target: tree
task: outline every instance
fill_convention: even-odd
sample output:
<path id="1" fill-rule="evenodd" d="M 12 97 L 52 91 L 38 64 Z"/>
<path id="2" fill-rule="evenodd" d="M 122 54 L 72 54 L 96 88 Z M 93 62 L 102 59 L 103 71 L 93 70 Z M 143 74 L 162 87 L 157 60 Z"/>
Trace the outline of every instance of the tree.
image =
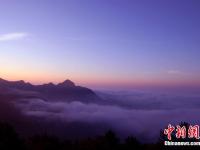
<path id="1" fill-rule="evenodd" d="M 3 150 L 7 150 L 18 149 L 22 150 L 23 148 L 23 144 L 19 137 L 18 138 L 18 134 L 16 133 L 14 128 L 10 125 L 6 123 L 0 122 L 0 149 Z"/>

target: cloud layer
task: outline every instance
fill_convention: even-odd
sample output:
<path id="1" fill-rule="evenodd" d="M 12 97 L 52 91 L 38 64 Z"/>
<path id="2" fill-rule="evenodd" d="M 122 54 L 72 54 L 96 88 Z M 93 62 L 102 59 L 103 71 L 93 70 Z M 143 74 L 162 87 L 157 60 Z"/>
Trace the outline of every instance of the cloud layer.
<path id="1" fill-rule="evenodd" d="M 24 32 L 16 32 L 12 33 L 2 34 L 0 36 L 0 41 L 7 41 L 18 40 L 23 39 L 28 36 L 28 34 Z"/>
<path id="2" fill-rule="evenodd" d="M 21 108 L 21 109 L 25 115 L 30 116 L 38 117 L 51 120 L 55 120 L 59 119 L 67 123 L 80 122 L 92 124 L 103 124 L 115 130 L 121 137 L 125 137 L 129 135 L 134 135 L 139 139 L 143 141 L 155 142 L 159 136 L 160 130 L 167 126 L 170 123 L 175 125 L 183 121 L 186 121 L 190 123 L 199 124 L 200 120 L 198 114 L 200 114 L 200 110 L 197 108 L 200 106 L 199 97 L 187 96 L 189 97 L 167 96 L 156 96 L 152 99 L 152 95 L 142 95 L 137 93 L 127 97 L 123 95 L 124 99 L 121 99 L 121 105 L 119 100 L 113 99 L 113 105 L 109 104 L 110 105 L 88 104 L 76 101 L 70 102 L 50 102 L 39 99 L 34 99 L 24 100 L 16 105 Z M 118 105 L 115 105 L 115 101 L 117 101 Z M 130 107 L 127 107 L 129 103 Z"/>

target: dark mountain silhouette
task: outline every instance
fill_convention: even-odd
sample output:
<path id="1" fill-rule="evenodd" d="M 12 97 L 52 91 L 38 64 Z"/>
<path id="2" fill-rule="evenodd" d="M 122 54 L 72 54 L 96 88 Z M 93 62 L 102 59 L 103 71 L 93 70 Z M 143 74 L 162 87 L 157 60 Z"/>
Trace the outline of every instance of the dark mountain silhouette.
<path id="1" fill-rule="evenodd" d="M 68 80 L 66 80 L 63 82 L 58 84 L 58 86 L 63 87 L 75 87 L 75 85 L 72 81 Z"/>
<path id="2" fill-rule="evenodd" d="M 95 101 L 100 99 L 92 90 L 85 87 L 77 86 L 71 81 L 70 80 L 66 80 L 63 82 L 56 85 L 52 83 L 45 84 L 41 85 L 33 85 L 29 83 L 24 82 L 23 80 L 17 81 L 8 81 L 0 78 L 0 91 L 0 95 L 3 94 L 5 95 L 6 91 L 10 95 L 8 96 L 15 95 L 22 98 L 40 98 L 44 100 L 51 101 L 55 100 L 58 101 L 72 101 L 91 102 Z M 1 91 L 3 91 L 5 92 L 1 92 Z"/>

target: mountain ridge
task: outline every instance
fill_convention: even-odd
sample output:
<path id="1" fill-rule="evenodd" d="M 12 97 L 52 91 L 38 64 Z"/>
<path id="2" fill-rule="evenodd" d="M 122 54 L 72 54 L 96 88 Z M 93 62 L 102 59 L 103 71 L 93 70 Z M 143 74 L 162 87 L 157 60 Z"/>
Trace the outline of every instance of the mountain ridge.
<path id="1" fill-rule="evenodd" d="M 44 99 L 52 101 L 52 100 L 59 101 L 65 101 L 70 102 L 68 101 L 73 101 L 90 102 L 95 101 L 100 99 L 93 90 L 90 89 L 85 87 L 75 85 L 75 83 L 68 79 L 60 83 L 56 84 L 52 83 L 52 82 L 45 84 L 38 85 L 34 85 L 28 82 L 22 81 L 24 80 L 14 81 L 10 81 L 0 78 L 0 88 L 3 89 L 16 90 L 33 92 L 37 92 L 37 97 L 41 97 Z"/>

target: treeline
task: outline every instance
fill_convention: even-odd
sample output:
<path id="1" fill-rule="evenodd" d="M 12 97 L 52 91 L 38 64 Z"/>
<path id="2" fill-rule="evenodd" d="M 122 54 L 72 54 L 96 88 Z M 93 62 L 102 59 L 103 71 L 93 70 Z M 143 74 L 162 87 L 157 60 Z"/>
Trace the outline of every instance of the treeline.
<path id="1" fill-rule="evenodd" d="M 141 150 L 154 150 L 167 149 L 165 150 L 172 149 L 199 149 L 200 147 L 199 146 L 193 147 L 182 147 L 178 146 L 174 147 L 167 147 L 163 145 L 164 140 L 165 140 L 161 134 L 160 138 L 157 143 L 153 144 L 143 144 L 138 141 L 135 137 L 127 137 L 124 141 L 120 141 L 120 140 L 113 131 L 109 131 L 104 134 L 106 135 L 96 137 L 94 138 L 90 138 L 79 140 L 60 140 L 59 138 L 45 134 L 46 135 L 36 135 L 32 137 L 23 139 L 18 135 L 12 126 L 6 123 L 0 123 L 0 150 Z"/>

